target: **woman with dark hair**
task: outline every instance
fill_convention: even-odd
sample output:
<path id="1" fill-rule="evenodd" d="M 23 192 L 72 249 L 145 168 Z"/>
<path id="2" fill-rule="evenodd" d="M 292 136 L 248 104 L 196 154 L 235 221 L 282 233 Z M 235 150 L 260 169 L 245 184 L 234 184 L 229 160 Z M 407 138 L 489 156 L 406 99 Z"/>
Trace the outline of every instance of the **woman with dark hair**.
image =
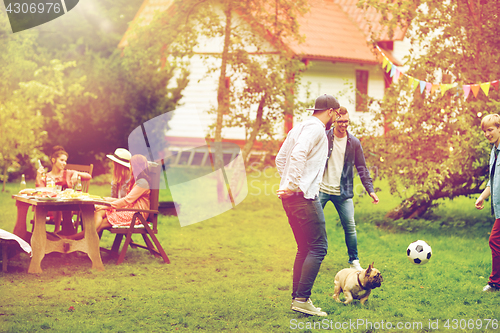
<path id="1" fill-rule="evenodd" d="M 113 198 L 104 198 L 111 203 L 111 208 L 104 206 L 100 206 L 96 210 L 94 214 L 96 230 L 98 233 L 104 229 L 113 226 L 129 226 L 135 212 L 129 211 L 116 211 L 117 208 L 128 208 L 150 210 L 150 179 L 148 163 L 147 159 L 142 155 L 133 155 L 130 160 L 131 168 L 129 186 L 127 194 L 124 198 L 119 199 Z M 83 231 L 80 233 L 64 237 L 70 239 L 81 239 L 84 235 Z M 141 213 L 146 220 L 149 213 Z"/>
<path id="2" fill-rule="evenodd" d="M 79 175 L 82 181 L 89 180 L 93 177 L 88 173 L 65 169 L 69 155 L 62 146 L 54 146 L 51 158 L 52 167 L 51 171 L 44 176 L 45 170 L 41 164 L 37 170 L 36 183 L 36 187 L 47 187 L 47 178 L 54 179 L 54 186 L 61 186 L 61 189 L 72 188 L 76 183 Z M 62 216 L 60 211 L 55 212 L 50 212 L 48 213 L 54 217 L 54 232 L 59 232 L 61 224 Z"/>
<path id="3" fill-rule="evenodd" d="M 53 152 L 51 156 L 52 169 L 44 177 L 45 169 L 40 165 L 37 171 L 36 183 L 36 187 L 46 187 L 47 183 L 47 178 L 51 178 L 55 181 L 55 185 L 60 185 L 63 190 L 67 188 L 72 188 L 80 175 L 82 181 L 92 179 L 91 175 L 88 173 L 65 169 L 69 155 L 62 146 L 53 146 Z"/>

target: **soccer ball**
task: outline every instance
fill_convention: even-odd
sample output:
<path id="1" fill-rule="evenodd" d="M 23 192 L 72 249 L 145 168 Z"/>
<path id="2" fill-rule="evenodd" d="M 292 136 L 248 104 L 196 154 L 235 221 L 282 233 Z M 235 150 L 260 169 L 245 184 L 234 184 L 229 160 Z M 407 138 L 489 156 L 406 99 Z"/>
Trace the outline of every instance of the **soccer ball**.
<path id="1" fill-rule="evenodd" d="M 431 257 L 432 253 L 431 247 L 424 240 L 418 240 L 413 242 L 408 246 L 407 251 L 407 256 L 409 260 L 413 263 L 417 265 L 422 265 L 428 262 Z"/>

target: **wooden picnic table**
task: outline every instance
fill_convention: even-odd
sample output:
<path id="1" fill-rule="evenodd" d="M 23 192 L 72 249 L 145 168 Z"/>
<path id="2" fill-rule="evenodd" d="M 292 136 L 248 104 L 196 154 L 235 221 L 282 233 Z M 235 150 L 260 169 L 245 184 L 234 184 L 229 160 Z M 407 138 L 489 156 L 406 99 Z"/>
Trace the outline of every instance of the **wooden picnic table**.
<path id="1" fill-rule="evenodd" d="M 32 256 L 28 271 L 28 273 L 42 273 L 41 262 L 45 255 L 52 252 L 71 253 L 69 252 L 80 251 L 86 253 L 92 261 L 92 268 L 103 272 L 104 268 L 100 255 L 99 240 L 95 227 L 94 218 L 94 204 L 109 205 L 109 203 L 100 200 L 82 199 L 73 199 L 69 200 L 37 198 L 18 195 L 13 195 L 12 198 L 16 200 L 17 212 L 17 219 L 13 233 L 29 242 L 29 233 L 27 230 L 27 214 L 29 207 L 34 206 L 35 223 L 33 233 L 31 237 Z M 84 232 L 84 238 L 80 240 L 61 239 L 55 240 L 47 239 L 46 228 L 46 219 L 48 211 L 62 211 L 64 216 L 68 214 L 64 212 L 81 211 L 82 215 L 82 221 Z M 62 224 L 63 230 L 68 222 L 64 217 Z"/>

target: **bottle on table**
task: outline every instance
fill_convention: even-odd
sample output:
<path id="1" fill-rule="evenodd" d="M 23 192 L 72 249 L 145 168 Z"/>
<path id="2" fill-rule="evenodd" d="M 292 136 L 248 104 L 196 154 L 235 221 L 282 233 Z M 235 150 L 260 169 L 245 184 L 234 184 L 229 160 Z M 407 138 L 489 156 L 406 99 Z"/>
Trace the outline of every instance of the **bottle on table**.
<path id="1" fill-rule="evenodd" d="M 21 183 L 20 181 L 20 186 L 19 190 L 22 190 L 26 188 L 26 185 L 25 176 L 26 175 L 22 174 Z"/>
<path id="2" fill-rule="evenodd" d="M 81 176 L 79 175 L 77 179 L 77 182 L 75 183 L 74 190 L 78 192 L 81 192 L 82 191 L 82 187 Z"/>
<path id="3" fill-rule="evenodd" d="M 46 182 L 47 178 L 46 180 L 46 175 L 44 171 L 41 175 L 41 179 L 42 183 L 48 184 Z M 39 168 L 43 168 L 43 165 L 42 165 L 40 160 L 38 158 L 38 162 Z"/>

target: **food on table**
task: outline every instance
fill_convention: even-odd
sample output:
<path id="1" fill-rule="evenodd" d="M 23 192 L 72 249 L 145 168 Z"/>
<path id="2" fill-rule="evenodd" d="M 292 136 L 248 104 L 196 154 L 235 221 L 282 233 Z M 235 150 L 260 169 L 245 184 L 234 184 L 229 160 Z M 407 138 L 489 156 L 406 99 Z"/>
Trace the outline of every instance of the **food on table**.
<path id="1" fill-rule="evenodd" d="M 24 195 L 31 196 L 37 192 L 37 190 L 35 189 L 25 188 L 27 189 L 23 189 L 17 194 L 22 195 Z"/>
<path id="2" fill-rule="evenodd" d="M 57 197 L 57 193 L 50 191 L 36 191 L 38 192 L 34 193 L 34 196 L 38 198 L 55 198 Z"/>
<path id="3" fill-rule="evenodd" d="M 33 196 L 37 198 L 48 198 L 71 199 L 76 199 L 105 200 L 101 196 L 93 195 L 87 193 L 77 192 L 72 189 L 67 189 L 63 191 L 58 193 L 45 188 L 31 189 L 27 188 L 19 191 L 18 195 L 29 196 Z"/>

